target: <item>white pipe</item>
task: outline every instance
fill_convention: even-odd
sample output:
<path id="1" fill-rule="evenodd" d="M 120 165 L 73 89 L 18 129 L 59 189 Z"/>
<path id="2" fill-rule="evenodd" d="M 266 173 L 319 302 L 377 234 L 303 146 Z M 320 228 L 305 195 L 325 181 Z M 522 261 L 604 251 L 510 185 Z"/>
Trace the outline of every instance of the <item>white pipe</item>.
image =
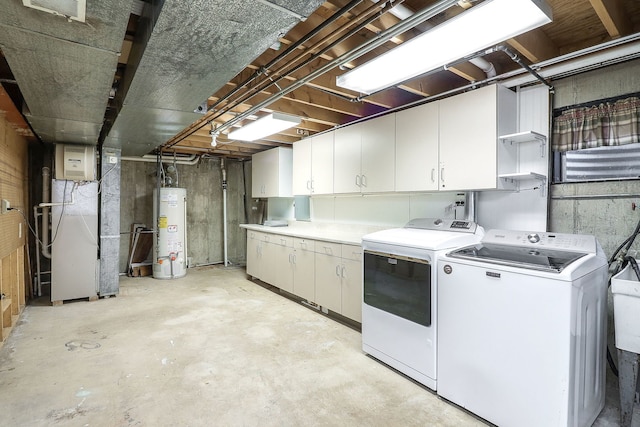
<path id="1" fill-rule="evenodd" d="M 223 232 L 224 254 L 224 267 L 228 266 L 228 247 L 227 224 L 227 179 L 226 174 L 225 163 L 224 158 L 221 158 L 222 183 L 223 193 Z"/>
<path id="2" fill-rule="evenodd" d="M 50 200 L 50 169 L 47 167 L 42 167 L 42 202 L 39 206 L 43 208 L 41 221 L 42 237 L 42 245 L 41 249 L 42 255 L 48 259 L 51 259 L 51 253 L 49 247 L 49 211 L 50 211 L 48 203 Z"/>
<path id="3" fill-rule="evenodd" d="M 491 78 L 496 76 L 496 70 L 493 64 L 485 59 L 481 57 L 477 57 L 469 60 L 469 62 L 481 69 L 485 73 L 487 78 Z"/>
<path id="4" fill-rule="evenodd" d="M 124 156 L 120 159 L 124 161 L 143 162 L 156 163 L 158 159 L 156 155 L 145 155 L 141 157 L 130 157 Z M 192 155 L 182 157 L 178 157 L 178 160 L 174 160 L 176 164 L 187 165 L 194 165 L 198 163 L 201 157 L 193 153 Z M 174 163 L 173 157 L 163 156 L 162 158 L 162 162 L 169 162 Z"/>

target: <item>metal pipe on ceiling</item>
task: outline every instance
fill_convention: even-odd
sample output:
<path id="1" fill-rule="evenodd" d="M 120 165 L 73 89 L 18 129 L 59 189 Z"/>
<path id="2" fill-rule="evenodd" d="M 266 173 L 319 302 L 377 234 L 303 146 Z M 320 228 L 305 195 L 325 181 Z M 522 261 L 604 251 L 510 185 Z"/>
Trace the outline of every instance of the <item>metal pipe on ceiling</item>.
<path id="1" fill-rule="evenodd" d="M 335 13 L 320 25 L 312 30 L 297 41 L 287 47 L 287 49 L 252 74 L 252 75 L 237 86 L 224 97 L 217 101 L 210 107 L 206 110 L 210 111 L 214 110 L 225 99 L 227 99 L 252 82 L 261 75 L 263 69 L 268 69 L 275 65 L 307 41 L 316 35 L 325 28 L 334 22 L 343 15 L 351 10 L 364 0 L 353 0 Z"/>
<path id="2" fill-rule="evenodd" d="M 386 7 L 382 7 L 375 6 L 371 7 L 355 18 L 335 31 L 329 36 L 319 41 L 311 47 L 278 69 L 273 72 L 275 79 L 270 75 L 268 80 L 261 81 L 259 85 L 252 87 L 240 98 L 225 106 L 221 113 L 216 116 L 217 117 L 225 113 L 229 113 L 229 109 L 233 108 L 249 100 L 258 93 L 274 85 L 281 91 L 282 90 L 277 83 L 284 79 L 286 76 L 298 71 L 316 59 L 328 52 L 339 44 L 346 40 L 390 10 L 390 3 L 385 3 Z M 358 22 L 368 16 L 368 18 L 319 51 L 313 54 L 304 61 L 293 68 L 285 71 L 286 67 L 291 66 L 308 54 L 326 42 Z M 379 9 L 381 9 L 379 13 L 369 16 L 369 15 Z M 399 0 L 400 3 L 405 0 Z"/>
<path id="3" fill-rule="evenodd" d="M 383 44 L 390 39 L 427 20 L 445 11 L 452 6 L 457 4 L 457 0 L 441 0 L 441 1 L 419 12 L 407 19 L 380 33 L 378 37 L 367 41 L 351 51 L 329 62 L 320 68 L 264 101 L 254 106 L 243 113 L 227 122 L 222 125 L 223 130 L 232 126 L 241 120 L 243 115 L 249 115 L 258 111 L 328 71 L 342 64 L 356 59 L 362 56 Z"/>
<path id="4" fill-rule="evenodd" d="M 322 55 L 340 43 L 352 36 L 385 13 L 389 11 L 392 7 L 404 1 L 405 0 L 399 0 L 395 2 L 389 1 L 384 3 L 384 5 L 371 7 L 364 12 L 359 17 L 365 16 L 373 11 L 380 9 L 378 13 L 373 15 L 350 31 L 320 51 L 317 52 L 305 61 L 274 80 L 266 81 L 268 83 L 255 90 L 256 93 L 265 89 L 283 79 L 287 75 L 297 71 Z M 174 146 L 197 131 L 223 115 L 230 113 L 231 109 L 253 97 L 255 93 L 250 96 L 245 96 L 239 99 L 219 110 L 215 111 L 214 116 L 190 129 L 186 134 L 180 136 L 174 141 L 166 145 L 165 148 L 169 148 Z M 323 67 L 321 73 L 316 73 L 311 77 L 306 77 L 297 81 L 303 84 L 299 84 L 295 83 L 284 90 L 286 93 L 280 87 L 278 93 L 274 94 L 265 101 L 268 105 L 324 73 L 340 64 L 358 58 L 356 57 L 346 60 L 339 58 L 330 61 L 331 67 Z M 371 49 L 372 50 L 398 34 L 405 31 L 410 28 L 407 24 L 400 27 L 397 25 L 385 31 L 396 29 L 396 31 L 391 31 L 389 36 L 385 38 L 376 38 L 368 41 L 362 44 L 377 42 L 376 46 Z M 262 105 L 259 109 L 253 109 L 249 114 L 247 111 L 237 114 L 235 118 L 230 120 L 234 122 L 229 126 L 229 121 L 223 124 L 219 130 L 227 129 L 236 123 L 250 116 L 264 107 Z M 439 8 L 438 11 L 429 16 L 423 10 L 420 14 L 421 19 L 426 20 L 440 12 Z M 442 3 L 455 3 L 450 0 L 440 2 Z M 330 39 L 333 37 L 330 36 L 324 39 Z M 353 22 L 358 22 L 358 17 Z M 436 7 L 427 9 L 430 11 Z M 293 85 L 296 88 L 290 89 Z M 409 21 L 403 21 L 404 24 Z"/>

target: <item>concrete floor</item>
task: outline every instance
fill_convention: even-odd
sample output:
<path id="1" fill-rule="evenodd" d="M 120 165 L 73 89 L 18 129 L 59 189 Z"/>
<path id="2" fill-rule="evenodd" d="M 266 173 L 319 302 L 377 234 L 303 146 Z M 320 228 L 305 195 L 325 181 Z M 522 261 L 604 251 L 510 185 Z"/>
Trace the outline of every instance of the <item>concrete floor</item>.
<path id="1" fill-rule="evenodd" d="M 480 426 L 485 424 L 474 416 L 440 399 L 435 394 L 363 354 L 359 332 L 247 280 L 243 268 L 208 267 L 189 270 L 187 278 L 171 281 L 162 281 L 149 278 L 121 278 L 120 296 L 93 302 L 72 302 L 60 307 L 33 304 L 28 306 L 0 352 L 0 424 L 15 426 L 278 426 L 325 425 L 408 426 Z M 617 385 L 610 380 L 606 407 L 595 426 L 618 426 Z"/>

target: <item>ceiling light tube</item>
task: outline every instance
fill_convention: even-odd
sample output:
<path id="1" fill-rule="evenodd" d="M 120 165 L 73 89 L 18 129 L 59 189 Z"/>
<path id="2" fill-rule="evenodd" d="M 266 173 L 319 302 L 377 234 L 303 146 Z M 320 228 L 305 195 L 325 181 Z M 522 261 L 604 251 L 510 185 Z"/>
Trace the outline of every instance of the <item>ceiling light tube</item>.
<path id="1" fill-rule="evenodd" d="M 251 123 L 229 133 L 228 137 L 231 139 L 245 141 L 253 141 L 279 132 L 295 126 L 299 125 L 302 120 L 298 117 L 282 113 L 274 112 Z"/>
<path id="2" fill-rule="evenodd" d="M 338 77 L 336 82 L 338 86 L 362 93 L 369 94 L 405 81 L 448 64 L 456 60 L 500 43 L 506 40 L 543 25 L 552 21 L 552 11 L 544 0 L 487 0 L 482 3 L 441 24 L 409 41 Z"/>

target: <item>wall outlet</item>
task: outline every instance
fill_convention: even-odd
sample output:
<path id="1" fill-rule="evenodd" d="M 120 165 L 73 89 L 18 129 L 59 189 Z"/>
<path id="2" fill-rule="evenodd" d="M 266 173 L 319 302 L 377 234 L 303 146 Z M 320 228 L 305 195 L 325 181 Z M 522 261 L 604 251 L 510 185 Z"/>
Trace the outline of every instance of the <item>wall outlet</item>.
<path id="1" fill-rule="evenodd" d="M 10 207 L 10 203 L 7 199 L 3 199 L 2 198 L 1 203 L 0 213 L 3 214 L 7 213 Z"/>

